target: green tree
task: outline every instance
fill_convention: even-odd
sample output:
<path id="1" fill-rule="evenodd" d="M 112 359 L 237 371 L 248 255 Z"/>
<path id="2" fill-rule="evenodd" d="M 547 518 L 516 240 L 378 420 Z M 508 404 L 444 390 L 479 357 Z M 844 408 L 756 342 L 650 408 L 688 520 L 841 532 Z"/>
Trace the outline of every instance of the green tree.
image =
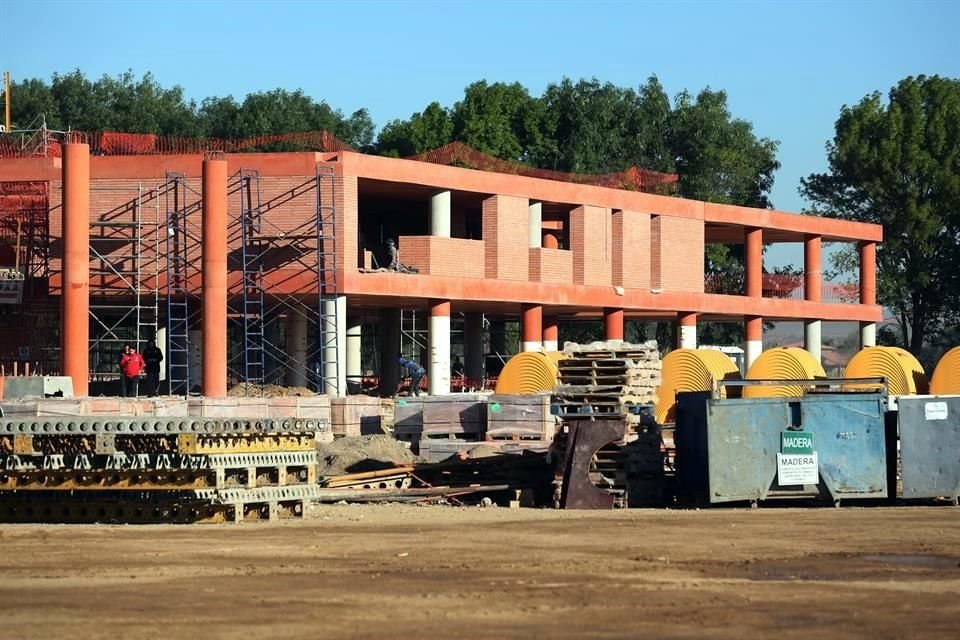
<path id="1" fill-rule="evenodd" d="M 960 80 L 937 77 L 917 76 L 904 79 L 891 89 L 885 102 L 879 92 L 872 93 L 852 107 L 844 106 L 836 123 L 834 139 L 827 144 L 829 171 L 802 179 L 800 192 L 812 201 L 814 213 L 845 219 L 880 224 L 884 226 L 884 239 L 877 252 L 878 274 L 878 302 L 895 311 L 901 330 L 895 334 L 906 348 L 919 355 L 924 344 L 960 321 L 960 151 Z M 850 262 L 849 253 L 839 260 Z"/>
<path id="2" fill-rule="evenodd" d="M 381 131 L 375 148 L 380 154 L 401 157 L 414 155 L 443 146 L 453 140 L 453 122 L 449 111 L 436 102 L 432 102 L 423 112 L 413 114 L 410 119 L 403 121 L 397 119 L 387 123 Z"/>
<path id="3" fill-rule="evenodd" d="M 45 118 L 48 128 L 59 129 L 61 125 L 59 110 L 53 94 L 49 86 L 40 79 L 32 78 L 20 83 L 11 82 L 11 123 L 13 128 L 25 128 L 38 126 L 41 122 L 37 119 L 41 117 Z"/>
<path id="4" fill-rule="evenodd" d="M 543 109 L 540 101 L 530 96 L 526 88 L 518 83 L 496 83 L 489 85 L 483 80 L 467 86 L 463 99 L 455 104 L 451 113 L 455 139 L 475 149 L 502 159 L 514 162 L 528 162 L 529 151 L 536 147 L 539 141 Z"/>

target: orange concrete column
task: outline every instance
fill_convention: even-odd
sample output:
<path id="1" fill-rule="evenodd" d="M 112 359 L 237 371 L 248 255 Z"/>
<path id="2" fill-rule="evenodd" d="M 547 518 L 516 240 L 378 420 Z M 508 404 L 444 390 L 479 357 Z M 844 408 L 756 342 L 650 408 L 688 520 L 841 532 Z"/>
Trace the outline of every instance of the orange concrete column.
<path id="1" fill-rule="evenodd" d="M 745 365 L 748 370 L 762 352 L 762 340 L 763 318 L 755 316 L 747 316 L 745 319 Z"/>
<path id="2" fill-rule="evenodd" d="M 546 351 L 559 351 L 559 340 L 558 321 L 555 316 L 549 316 L 543 319 L 543 330 L 542 334 L 543 348 Z"/>
<path id="3" fill-rule="evenodd" d="M 746 295 L 752 297 L 762 297 L 763 244 L 762 228 L 745 228 L 745 273 Z"/>
<path id="4" fill-rule="evenodd" d="M 543 235 L 543 248 L 552 249 L 559 249 L 559 242 L 557 234 L 554 232 L 545 232 Z"/>
<path id="5" fill-rule="evenodd" d="M 450 354 L 450 327 L 451 305 L 448 300 L 430 300 L 430 310 L 428 339 L 430 351 L 430 363 L 428 371 L 428 394 L 433 395 L 450 394 L 451 361 Z"/>
<path id="6" fill-rule="evenodd" d="M 805 300 L 813 302 L 822 302 L 822 249 L 821 236 L 806 236 L 804 243 L 804 282 Z M 809 319 L 804 322 L 804 347 L 820 363 L 822 355 L 822 329 L 820 320 Z"/>
<path id="7" fill-rule="evenodd" d="M 860 303 L 867 305 L 876 305 L 876 242 L 862 242 L 859 247 L 860 257 Z"/>
<path id="8" fill-rule="evenodd" d="M 542 348 L 542 309 L 541 305 L 525 304 L 522 307 L 521 330 L 522 334 L 521 341 L 521 351 L 540 351 Z"/>
<path id="9" fill-rule="evenodd" d="M 804 269 L 805 297 L 806 301 L 820 302 L 822 298 L 822 245 L 820 236 L 806 236 L 804 244 Z"/>
<path id="10" fill-rule="evenodd" d="M 72 378 L 73 390 L 76 396 L 88 396 L 89 364 L 89 234 L 90 222 L 89 145 L 70 143 L 63 146 L 62 171 L 63 192 L 62 213 L 63 247 L 61 313 L 61 373 Z"/>
<path id="11" fill-rule="evenodd" d="M 859 246 L 860 260 L 860 304 L 873 305 L 877 304 L 876 295 L 876 242 L 861 242 Z M 861 323 L 861 347 L 876 346 L 876 323 Z"/>
<path id="12" fill-rule="evenodd" d="M 677 348 L 693 349 L 697 348 L 697 313 L 690 313 L 680 312 L 678 317 Z"/>
<path id="13" fill-rule="evenodd" d="M 618 340 L 622 341 L 624 338 L 624 312 L 622 309 L 608 308 L 604 308 L 604 318 L 605 340 Z"/>
<path id="14" fill-rule="evenodd" d="M 202 394 L 211 397 L 225 397 L 227 393 L 227 250 L 227 162 L 223 160 L 208 160 L 203 160 L 202 195 L 202 352 Z"/>

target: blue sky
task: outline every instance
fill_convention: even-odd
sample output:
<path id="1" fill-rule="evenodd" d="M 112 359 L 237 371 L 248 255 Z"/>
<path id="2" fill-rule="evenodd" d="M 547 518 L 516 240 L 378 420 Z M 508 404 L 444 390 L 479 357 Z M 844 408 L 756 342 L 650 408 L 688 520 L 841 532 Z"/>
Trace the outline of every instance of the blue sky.
<path id="1" fill-rule="evenodd" d="M 924 73 L 960 77 L 960 2 L 587 2 L 245 2 L 64 2 L 5 0 L 0 11 L 4 25 L 0 46 L 0 67 L 19 79 L 79 68 L 90 76 L 151 71 L 163 85 L 181 84 L 191 98 L 231 94 L 239 98 L 249 92 L 279 87 L 302 90 L 348 113 L 365 106 L 378 125 L 420 110 L 434 99 L 448 106 L 461 97 L 464 86 L 476 80 L 519 81 L 536 94 L 561 77 L 592 77 L 635 88 L 655 73 L 671 95 L 685 88 L 694 93 L 705 87 L 727 90 L 732 113 L 753 123 L 757 134 L 780 141 L 780 164 L 772 197 L 776 208 L 799 212 L 805 204 L 797 192 L 800 177 L 825 169 L 825 147 L 842 104 L 852 104 L 875 89 L 884 92 L 904 76 Z M 775 252 L 772 262 L 799 261 L 797 248 Z"/>

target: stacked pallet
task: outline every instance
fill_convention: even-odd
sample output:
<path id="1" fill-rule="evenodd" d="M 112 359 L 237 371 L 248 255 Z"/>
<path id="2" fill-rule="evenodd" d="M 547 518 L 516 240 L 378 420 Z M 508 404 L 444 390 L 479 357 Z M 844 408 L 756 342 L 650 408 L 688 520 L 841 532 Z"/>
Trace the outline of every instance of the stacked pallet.
<path id="1" fill-rule="evenodd" d="M 566 419 L 620 419 L 626 417 L 629 423 L 639 423 L 639 408 L 656 402 L 656 389 L 660 384 L 661 368 L 658 348 L 655 340 L 640 345 L 618 341 L 608 341 L 581 345 L 567 342 L 564 347 L 566 359 L 559 361 L 559 385 L 553 393 L 560 417 Z"/>
<path id="2" fill-rule="evenodd" d="M 415 453 L 420 451 L 421 442 L 428 440 L 440 440 L 466 442 L 475 442 L 483 440 L 486 427 L 487 413 L 483 394 L 463 393 L 440 396 L 428 396 L 397 399 L 394 405 L 394 437 L 401 441 L 408 442 Z"/>
<path id="3" fill-rule="evenodd" d="M 0 522 L 213 522 L 303 516 L 308 501 L 316 492 L 318 459 L 314 443 L 320 424 L 312 419 L 208 418 L 171 417 L 126 418 L 77 416 L 0 419 Z"/>

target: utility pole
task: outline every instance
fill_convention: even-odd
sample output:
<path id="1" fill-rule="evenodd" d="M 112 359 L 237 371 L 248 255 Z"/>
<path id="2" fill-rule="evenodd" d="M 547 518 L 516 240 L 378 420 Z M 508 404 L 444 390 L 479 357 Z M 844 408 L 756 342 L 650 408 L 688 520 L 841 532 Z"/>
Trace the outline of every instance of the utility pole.
<path id="1" fill-rule="evenodd" d="M 10 95 L 10 74 L 8 71 L 4 73 L 4 81 L 5 123 L 5 127 L 4 131 L 9 132 L 11 129 L 11 118 Z"/>

